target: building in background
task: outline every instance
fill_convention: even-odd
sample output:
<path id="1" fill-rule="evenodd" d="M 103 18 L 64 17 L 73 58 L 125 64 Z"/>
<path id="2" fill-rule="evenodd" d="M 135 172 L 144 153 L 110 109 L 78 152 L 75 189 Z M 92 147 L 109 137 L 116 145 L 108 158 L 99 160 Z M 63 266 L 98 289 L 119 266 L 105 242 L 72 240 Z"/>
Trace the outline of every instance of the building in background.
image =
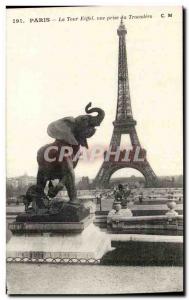
<path id="1" fill-rule="evenodd" d="M 79 190 L 86 190 L 90 189 L 90 181 L 88 176 L 84 177 L 86 176 L 82 177 L 80 181 L 78 182 L 77 187 Z"/>

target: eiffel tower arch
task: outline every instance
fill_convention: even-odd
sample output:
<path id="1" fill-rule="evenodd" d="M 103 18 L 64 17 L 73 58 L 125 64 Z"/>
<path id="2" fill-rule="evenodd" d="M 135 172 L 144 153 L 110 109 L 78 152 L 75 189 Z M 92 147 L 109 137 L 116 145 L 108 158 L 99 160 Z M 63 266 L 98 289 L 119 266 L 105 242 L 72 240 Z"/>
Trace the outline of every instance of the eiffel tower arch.
<path id="1" fill-rule="evenodd" d="M 109 185 L 110 179 L 113 174 L 120 169 L 127 168 L 131 168 L 135 169 L 141 173 L 144 177 L 146 182 L 146 187 L 152 187 L 157 186 L 156 176 L 148 162 L 147 160 L 145 163 L 139 164 L 137 166 L 137 163 L 122 163 L 118 164 L 110 163 L 107 164 L 104 162 L 97 176 L 98 176 L 98 185 L 96 181 L 95 187 L 96 186 L 103 188 L 107 188 Z"/>
<path id="2" fill-rule="evenodd" d="M 133 152 L 139 147 L 144 159 L 139 161 L 132 160 L 128 161 L 118 160 L 109 159 L 107 162 L 104 157 L 104 161 L 92 185 L 103 188 L 108 186 L 111 177 L 113 173 L 120 169 L 125 168 L 132 168 L 138 170 L 145 178 L 147 187 L 153 187 L 158 186 L 158 180 L 146 157 L 146 150 L 141 148 L 140 142 L 135 127 L 137 123 L 134 119 L 132 112 L 130 95 L 128 74 L 127 57 L 126 49 L 125 36 L 127 32 L 124 25 L 122 19 L 120 25 L 117 31 L 119 38 L 119 44 L 118 67 L 118 89 L 117 102 L 116 117 L 113 123 L 113 132 L 109 147 L 111 151 L 115 151 L 120 147 L 122 134 L 127 134 L 130 138 Z"/>

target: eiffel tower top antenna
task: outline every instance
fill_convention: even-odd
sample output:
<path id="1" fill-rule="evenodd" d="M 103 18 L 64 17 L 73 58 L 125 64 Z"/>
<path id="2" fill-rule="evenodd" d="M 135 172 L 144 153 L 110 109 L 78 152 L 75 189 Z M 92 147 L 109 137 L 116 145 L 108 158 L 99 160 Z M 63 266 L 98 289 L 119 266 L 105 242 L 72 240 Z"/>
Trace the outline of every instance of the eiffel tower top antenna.
<path id="1" fill-rule="evenodd" d="M 120 31 L 121 31 L 126 34 L 127 32 L 127 31 L 123 22 L 123 17 L 121 17 L 121 19 L 119 27 L 117 31 L 117 32 Z"/>

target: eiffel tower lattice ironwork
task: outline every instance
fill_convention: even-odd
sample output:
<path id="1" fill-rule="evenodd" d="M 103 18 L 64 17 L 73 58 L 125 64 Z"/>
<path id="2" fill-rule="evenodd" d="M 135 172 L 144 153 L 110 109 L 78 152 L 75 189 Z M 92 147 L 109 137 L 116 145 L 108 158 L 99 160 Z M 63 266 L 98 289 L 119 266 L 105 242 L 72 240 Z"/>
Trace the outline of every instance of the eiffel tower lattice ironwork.
<path id="1" fill-rule="evenodd" d="M 119 147 L 120 147 L 122 134 L 128 134 L 130 137 L 132 148 L 130 155 L 131 158 L 137 148 L 140 149 L 140 155 L 145 159 L 142 161 L 134 161 L 133 159 L 125 161 L 123 161 L 120 159 L 117 161 L 110 159 L 107 161 L 105 159 L 94 181 L 94 186 L 103 187 L 107 187 L 110 179 L 113 173 L 120 169 L 125 168 L 133 168 L 137 170 L 142 173 L 145 178 L 146 182 L 146 186 L 158 186 L 158 180 L 155 174 L 146 158 L 146 150 L 142 149 L 138 138 L 137 133 L 135 128 L 136 122 L 133 118 L 130 95 L 128 75 L 127 58 L 125 36 L 127 32 L 124 25 L 122 19 L 120 25 L 117 31 L 119 38 L 119 47 L 118 70 L 118 90 L 117 103 L 116 118 L 112 125 L 114 126 L 110 146 L 111 152 Z"/>

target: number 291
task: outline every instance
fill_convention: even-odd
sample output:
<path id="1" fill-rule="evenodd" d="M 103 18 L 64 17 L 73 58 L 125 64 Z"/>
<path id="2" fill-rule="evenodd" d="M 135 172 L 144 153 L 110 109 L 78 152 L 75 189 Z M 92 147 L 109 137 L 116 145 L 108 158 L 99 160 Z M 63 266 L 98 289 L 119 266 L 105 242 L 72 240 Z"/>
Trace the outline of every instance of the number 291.
<path id="1" fill-rule="evenodd" d="M 24 23 L 23 19 L 13 19 L 13 23 Z"/>

